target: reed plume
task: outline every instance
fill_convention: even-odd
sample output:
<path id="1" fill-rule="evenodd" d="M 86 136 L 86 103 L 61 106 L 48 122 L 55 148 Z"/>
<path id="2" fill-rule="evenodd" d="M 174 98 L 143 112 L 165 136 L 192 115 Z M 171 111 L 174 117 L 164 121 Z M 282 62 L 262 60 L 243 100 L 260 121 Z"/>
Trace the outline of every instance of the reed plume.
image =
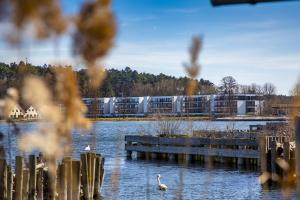
<path id="1" fill-rule="evenodd" d="M 199 55 L 202 49 L 202 38 L 200 37 L 194 37 L 192 41 L 192 44 L 189 50 L 190 58 L 190 60 L 188 64 L 184 64 L 184 67 L 187 75 L 189 79 L 187 84 L 186 91 L 186 92 L 188 96 L 192 95 L 196 92 L 197 86 L 197 81 L 195 80 L 198 75 L 200 71 L 201 66 L 198 62 Z"/>
<path id="2" fill-rule="evenodd" d="M 28 25 L 32 25 L 36 38 L 41 39 L 47 38 L 52 35 L 59 35 L 63 33 L 67 28 L 67 22 L 64 16 L 60 7 L 60 4 L 58 0 L 25 0 L 27 1 L 19 0 L 10 0 L 8 6 L 10 6 L 12 11 L 10 16 L 11 20 L 14 25 L 15 30 L 10 34 L 12 42 L 17 42 L 17 43 L 21 41 L 21 33 Z"/>
<path id="3" fill-rule="evenodd" d="M 111 10 L 111 0 L 96 0 L 94 1 L 86 2 L 82 7 L 80 13 L 76 19 L 76 23 L 75 24 L 77 29 L 74 35 L 73 40 L 73 51 L 75 55 L 80 55 L 84 61 L 88 68 L 88 73 L 90 77 L 92 85 L 95 87 L 99 85 L 101 81 L 105 77 L 104 70 L 101 64 L 97 63 L 97 61 L 105 56 L 113 46 L 116 33 L 116 27 L 115 18 Z"/>

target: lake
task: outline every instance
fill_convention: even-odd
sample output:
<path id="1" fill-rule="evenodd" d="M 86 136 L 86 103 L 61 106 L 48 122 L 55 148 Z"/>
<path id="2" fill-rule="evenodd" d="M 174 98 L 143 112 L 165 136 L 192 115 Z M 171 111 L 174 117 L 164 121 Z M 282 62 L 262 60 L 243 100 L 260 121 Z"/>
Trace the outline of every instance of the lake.
<path id="1" fill-rule="evenodd" d="M 196 165 L 181 166 L 175 163 L 160 162 L 154 161 L 130 160 L 126 159 L 126 153 L 124 149 L 124 136 L 130 134 L 154 134 L 157 127 L 157 122 L 149 121 L 124 121 L 118 122 L 106 121 L 104 122 L 94 122 L 93 129 L 95 136 L 90 133 L 82 134 L 76 129 L 73 134 L 74 144 L 74 156 L 78 158 L 85 146 L 92 143 L 93 138 L 96 137 L 96 151 L 105 156 L 105 177 L 103 186 L 101 192 L 103 199 L 132 199 L 137 200 L 152 199 L 156 200 L 163 199 L 177 199 L 181 194 L 183 199 L 191 200 L 200 199 L 283 199 L 282 193 L 279 189 L 263 190 L 258 181 L 259 171 L 249 171 L 236 169 L 220 168 L 207 169 L 202 166 Z M 265 124 L 265 122 L 221 122 L 199 121 L 195 122 L 183 121 L 178 129 L 178 132 L 185 133 L 191 131 L 191 129 L 211 129 L 222 130 L 231 128 L 247 130 L 250 124 Z M 1 123 L 0 130 L 5 136 L 2 142 L 9 158 L 7 138 L 7 134 L 11 128 L 7 124 Z M 17 123 L 23 133 L 34 129 L 41 124 L 37 123 Z M 162 177 L 161 181 L 169 187 L 168 191 L 164 192 L 157 190 L 157 186 L 156 175 L 160 173 Z M 15 136 L 11 135 L 11 156 L 13 157 L 20 153 L 17 148 Z"/>

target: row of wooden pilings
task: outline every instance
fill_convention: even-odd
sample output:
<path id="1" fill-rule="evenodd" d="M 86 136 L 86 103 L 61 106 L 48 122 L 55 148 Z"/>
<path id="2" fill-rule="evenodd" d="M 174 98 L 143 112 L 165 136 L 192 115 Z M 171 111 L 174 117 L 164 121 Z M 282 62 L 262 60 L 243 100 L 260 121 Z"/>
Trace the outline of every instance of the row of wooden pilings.
<path id="1" fill-rule="evenodd" d="M 80 160 L 75 160 L 70 157 L 64 157 L 62 161 L 58 163 L 56 173 L 54 179 L 50 174 L 46 163 L 39 163 L 37 157 L 34 155 L 29 155 L 28 162 L 27 164 L 22 156 L 16 156 L 15 170 L 13 171 L 11 166 L 7 163 L 5 159 L 0 159 L 0 199 L 3 200 L 48 200 L 77 200 L 82 199 L 87 200 L 96 199 L 100 199 L 100 189 L 102 185 L 104 176 L 104 158 L 99 154 L 88 152 L 80 155 Z"/>
<path id="2" fill-rule="evenodd" d="M 259 168 L 261 163 L 259 159 L 255 158 L 244 158 L 230 157 L 226 157 L 199 155 L 185 154 L 165 153 L 161 153 L 137 152 L 127 151 L 127 158 L 130 159 L 135 159 L 159 161 L 167 161 L 172 163 L 185 164 L 191 163 L 192 164 L 198 164 L 202 165 L 211 166 L 215 165 L 222 164 L 229 166 L 243 167 L 253 169 Z"/>

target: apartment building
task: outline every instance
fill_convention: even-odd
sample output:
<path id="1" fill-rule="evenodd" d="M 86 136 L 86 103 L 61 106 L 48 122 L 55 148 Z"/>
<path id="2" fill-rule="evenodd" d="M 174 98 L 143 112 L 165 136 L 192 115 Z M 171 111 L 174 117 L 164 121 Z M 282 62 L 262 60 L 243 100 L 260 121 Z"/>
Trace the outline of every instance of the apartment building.
<path id="1" fill-rule="evenodd" d="M 118 97 L 114 99 L 113 104 L 114 108 L 114 112 L 112 112 L 112 114 L 117 115 L 128 115 L 126 116 L 135 115 L 143 115 L 144 113 L 144 107 L 143 105 L 144 97 Z"/>
<path id="2" fill-rule="evenodd" d="M 180 103 L 181 109 L 179 113 L 183 115 L 209 115 L 211 110 L 211 105 L 210 107 L 211 102 L 211 98 L 210 95 L 198 95 L 194 96 L 182 96 L 181 99 Z"/>
<path id="3" fill-rule="evenodd" d="M 160 114 L 164 115 L 169 114 L 175 114 L 177 110 L 176 109 L 176 101 L 178 97 L 176 96 L 154 96 L 149 98 L 148 114 Z"/>
<path id="4" fill-rule="evenodd" d="M 262 112 L 263 106 L 263 100 L 262 96 L 258 95 L 250 94 L 246 94 L 230 95 L 218 94 L 220 95 L 215 95 L 211 98 L 213 103 L 212 105 L 213 109 L 212 112 L 216 115 L 254 115 L 259 114 Z"/>
<path id="5" fill-rule="evenodd" d="M 83 101 L 88 107 L 87 117 L 114 116 L 136 116 L 159 115 L 215 115 L 219 116 L 232 115 L 256 115 L 261 113 L 263 108 L 263 101 L 262 96 L 249 94 L 242 94 L 229 96 L 221 94 L 214 95 L 205 95 L 183 96 L 156 96 L 134 97 L 122 97 L 100 98 L 84 98 Z"/>

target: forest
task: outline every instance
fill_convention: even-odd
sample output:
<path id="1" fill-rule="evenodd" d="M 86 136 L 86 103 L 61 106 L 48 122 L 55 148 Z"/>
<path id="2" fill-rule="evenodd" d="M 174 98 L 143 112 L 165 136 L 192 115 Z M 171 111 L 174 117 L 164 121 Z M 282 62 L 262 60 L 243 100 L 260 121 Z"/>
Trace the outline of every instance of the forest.
<path id="1" fill-rule="evenodd" d="M 177 78 L 173 76 L 166 75 L 161 73 L 157 75 L 146 73 L 140 73 L 135 70 L 133 70 L 129 66 L 121 70 L 113 69 L 106 69 L 106 76 L 99 90 L 96 91 L 89 86 L 89 78 L 86 69 L 82 69 L 76 70 L 73 68 L 77 75 L 77 79 L 82 97 L 96 97 L 131 96 L 155 96 L 178 95 L 186 94 L 185 87 L 189 79 L 186 77 L 181 77 Z M 21 88 L 24 76 L 33 75 L 45 78 L 50 88 L 54 85 L 55 76 L 54 69 L 57 66 L 48 65 L 36 66 L 22 61 L 19 63 L 9 63 L 11 64 L 0 63 L 0 95 L 4 97 L 7 88 L 12 87 Z M 212 94 L 216 92 L 217 88 L 213 83 L 208 80 L 200 79 L 197 82 L 197 86 L 195 94 Z"/>

